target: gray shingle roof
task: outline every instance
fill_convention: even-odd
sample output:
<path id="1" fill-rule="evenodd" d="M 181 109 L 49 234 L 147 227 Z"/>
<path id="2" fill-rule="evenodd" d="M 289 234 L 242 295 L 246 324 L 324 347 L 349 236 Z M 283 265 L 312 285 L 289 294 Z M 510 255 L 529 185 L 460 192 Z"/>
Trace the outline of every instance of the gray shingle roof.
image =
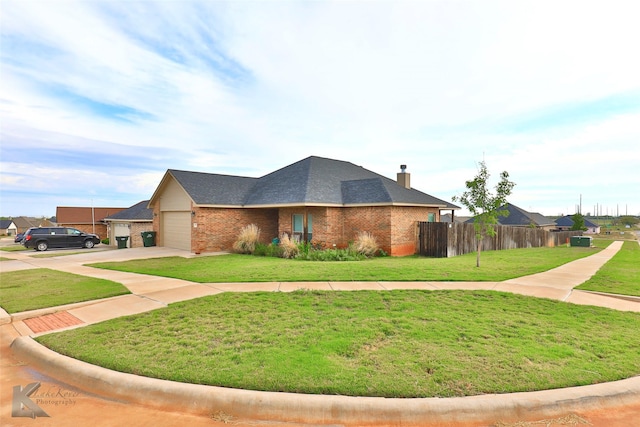
<path id="1" fill-rule="evenodd" d="M 168 171 L 187 192 L 196 204 L 202 205 L 253 206 L 301 205 L 338 205 L 369 204 L 403 204 L 436 206 L 449 209 L 456 209 L 460 207 L 414 189 L 407 189 L 390 179 L 348 162 L 312 156 L 258 178 L 253 178 L 172 170 Z"/>
<path id="2" fill-rule="evenodd" d="M 173 170 L 169 170 L 171 174 L 186 191 L 196 204 L 201 205 L 225 205 L 238 206 L 243 204 L 247 194 L 256 182 L 256 178 L 251 178 L 235 176 Z"/>
<path id="3" fill-rule="evenodd" d="M 505 209 L 508 211 L 508 215 L 498 217 L 498 223 L 502 225 L 519 226 L 529 226 L 532 224 L 539 227 L 544 226 L 555 225 L 554 221 L 538 213 L 534 213 L 528 212 L 514 205 L 508 203 L 500 208 L 503 210 Z M 471 223 L 475 222 L 473 217 L 466 222 Z"/>
<path id="4" fill-rule="evenodd" d="M 12 220 L 0 220 L 0 229 L 4 230 L 9 228 L 10 226 L 13 222 Z"/>
<path id="5" fill-rule="evenodd" d="M 574 223 L 573 219 L 571 215 L 566 215 L 556 220 L 555 223 L 558 226 L 565 226 L 572 227 Z M 596 224 L 585 218 L 584 219 L 584 223 L 585 227 L 589 227 L 591 228 L 598 227 Z"/>
<path id="6" fill-rule="evenodd" d="M 147 207 L 149 201 L 145 200 L 138 203 L 134 205 L 115 214 L 105 218 L 105 220 L 125 220 L 136 221 L 146 220 L 153 221 L 153 210 L 148 208 Z"/>

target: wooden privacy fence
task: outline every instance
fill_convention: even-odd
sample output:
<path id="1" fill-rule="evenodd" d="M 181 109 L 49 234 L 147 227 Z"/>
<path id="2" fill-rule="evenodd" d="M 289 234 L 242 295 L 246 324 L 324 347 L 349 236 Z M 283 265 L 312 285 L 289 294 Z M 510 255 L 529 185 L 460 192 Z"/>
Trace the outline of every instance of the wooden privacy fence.
<path id="1" fill-rule="evenodd" d="M 477 251 L 476 231 L 473 224 L 461 223 L 418 222 L 419 234 L 419 252 L 421 256 L 436 257 L 451 257 Z M 583 231 L 569 231 L 553 232 L 535 228 L 496 225 L 496 237 L 485 237 L 483 241 L 482 250 L 499 250 L 534 247 L 553 247 L 566 243 L 571 236 L 583 235 Z"/>

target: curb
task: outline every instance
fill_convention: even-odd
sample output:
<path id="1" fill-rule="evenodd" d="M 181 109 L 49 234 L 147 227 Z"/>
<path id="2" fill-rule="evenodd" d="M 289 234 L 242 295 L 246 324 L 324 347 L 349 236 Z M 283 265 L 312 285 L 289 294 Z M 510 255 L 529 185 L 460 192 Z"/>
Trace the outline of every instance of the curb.
<path id="1" fill-rule="evenodd" d="M 93 305 L 103 302 L 119 299 L 127 296 L 134 295 L 131 293 L 120 295 L 111 297 L 74 303 L 51 307 L 44 308 L 9 314 L 0 307 L 0 325 L 12 323 L 28 319 L 45 315 Z"/>
<path id="2" fill-rule="evenodd" d="M 573 289 L 576 290 L 596 295 L 604 296 L 617 299 L 634 302 L 640 302 L 640 297 L 638 296 L 627 295 L 621 294 L 616 294 L 597 291 L 585 290 L 581 289 L 577 289 Z"/>
<path id="3" fill-rule="evenodd" d="M 537 417 L 554 417 L 577 411 L 612 408 L 638 402 L 640 398 L 640 376 L 618 381 L 593 385 L 552 390 L 515 393 L 500 395 L 495 394 L 454 398 L 406 398 L 357 397 L 328 395 L 312 395 L 244 390 L 182 383 L 156 379 L 118 372 L 99 367 L 64 356 L 46 348 L 27 336 L 15 338 L 11 345 L 13 352 L 22 359 L 37 367 L 46 368 L 47 375 L 76 387 L 88 393 L 96 394 L 123 402 L 202 415 L 221 411 L 234 417 L 257 420 L 277 419 L 288 422 L 321 423 L 341 423 L 348 426 L 376 425 L 415 426 L 438 422 L 494 422 L 498 420 L 523 420 L 533 414 Z"/>

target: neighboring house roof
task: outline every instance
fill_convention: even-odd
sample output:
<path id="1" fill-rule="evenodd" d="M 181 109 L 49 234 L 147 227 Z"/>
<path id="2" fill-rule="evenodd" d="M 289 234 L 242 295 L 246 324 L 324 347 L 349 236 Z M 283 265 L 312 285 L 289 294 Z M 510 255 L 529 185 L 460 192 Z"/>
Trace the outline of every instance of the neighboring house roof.
<path id="1" fill-rule="evenodd" d="M 13 223 L 14 225 L 16 224 L 12 221 L 14 220 L 0 220 L 0 230 L 6 230 L 10 228 Z"/>
<path id="2" fill-rule="evenodd" d="M 556 225 L 560 227 L 572 227 L 574 223 L 572 216 L 568 215 L 562 217 L 557 219 L 555 222 Z M 595 228 L 599 227 L 598 225 L 592 222 L 585 218 L 584 219 L 584 223 L 585 227 L 591 228 Z"/>
<path id="3" fill-rule="evenodd" d="M 444 209 L 459 209 L 459 207 L 450 203 L 414 189 L 408 189 L 400 185 L 395 181 L 348 162 L 312 156 L 259 178 L 255 178 L 174 170 L 168 170 L 165 176 L 170 175 L 178 182 L 197 205 L 214 206 L 266 207 L 302 205 L 319 206 L 390 205 L 403 205 L 434 206 Z M 150 202 L 156 198 L 157 190 Z"/>
<path id="4" fill-rule="evenodd" d="M 15 223 L 18 228 L 19 229 L 23 230 L 21 229 L 27 230 L 28 228 L 35 227 L 39 226 L 38 220 L 34 218 L 30 218 L 22 216 L 21 217 L 17 217 L 13 219 L 14 225 Z"/>
<path id="5" fill-rule="evenodd" d="M 508 210 L 508 215 L 498 217 L 498 223 L 502 225 L 517 226 L 529 226 L 533 225 L 537 227 L 550 226 L 555 225 L 554 221 L 538 213 L 534 213 L 528 212 L 512 204 L 508 203 L 499 209 L 501 210 Z M 472 223 L 474 222 L 474 218 L 472 218 L 466 222 Z"/>
<path id="6" fill-rule="evenodd" d="M 464 223 L 468 221 L 471 217 L 467 216 L 462 216 L 454 215 L 454 222 L 457 223 Z M 440 222 L 450 223 L 451 222 L 451 214 L 444 214 L 440 216 Z"/>
<path id="7" fill-rule="evenodd" d="M 153 221 L 153 210 L 148 208 L 148 200 L 144 200 L 130 207 L 119 212 L 104 219 L 106 221 L 130 221 L 134 222 L 141 221 Z"/>
<path id="8" fill-rule="evenodd" d="M 91 224 L 95 222 L 100 222 L 107 217 L 115 214 L 125 209 L 126 208 L 106 207 L 57 207 L 56 212 L 56 216 L 58 224 Z"/>

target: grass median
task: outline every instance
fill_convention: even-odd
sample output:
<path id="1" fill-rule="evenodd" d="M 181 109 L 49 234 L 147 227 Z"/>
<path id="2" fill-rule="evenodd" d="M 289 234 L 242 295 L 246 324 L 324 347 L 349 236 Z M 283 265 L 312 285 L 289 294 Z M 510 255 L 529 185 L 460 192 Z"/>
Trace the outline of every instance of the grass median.
<path id="1" fill-rule="evenodd" d="M 9 313 L 15 313 L 73 303 L 105 298 L 130 293 L 123 285 L 115 282 L 47 269 L 41 268 L 2 273 L 0 282 L 1 306 Z"/>
<path id="2" fill-rule="evenodd" d="M 626 241 L 619 252 L 610 260 L 590 279 L 576 288 L 576 289 L 635 296 L 640 296 L 640 246 L 637 241 Z"/>
<path id="3" fill-rule="evenodd" d="M 475 253 L 450 258 L 398 257 L 375 258 L 362 261 L 330 262 L 306 261 L 244 255 L 234 255 L 208 256 L 193 258 L 174 257 L 90 264 L 94 267 L 175 278 L 201 283 L 232 282 L 264 282 L 319 281 L 500 281 L 544 271 L 595 253 L 611 243 L 607 240 L 597 240 L 594 248 L 575 247 L 535 248 L 483 252 L 481 268 L 475 267 Z"/>
<path id="4" fill-rule="evenodd" d="M 364 396 L 404 397 L 443 397 L 531 391 L 599 383 L 635 376 L 640 372 L 640 346 L 635 332 L 640 329 L 640 314 L 572 304 L 492 291 L 363 291 L 343 292 L 297 291 L 292 293 L 226 293 L 171 305 L 167 308 L 109 321 L 79 329 L 38 337 L 38 341 L 60 353 L 118 371 L 182 382 L 267 391 Z"/>

